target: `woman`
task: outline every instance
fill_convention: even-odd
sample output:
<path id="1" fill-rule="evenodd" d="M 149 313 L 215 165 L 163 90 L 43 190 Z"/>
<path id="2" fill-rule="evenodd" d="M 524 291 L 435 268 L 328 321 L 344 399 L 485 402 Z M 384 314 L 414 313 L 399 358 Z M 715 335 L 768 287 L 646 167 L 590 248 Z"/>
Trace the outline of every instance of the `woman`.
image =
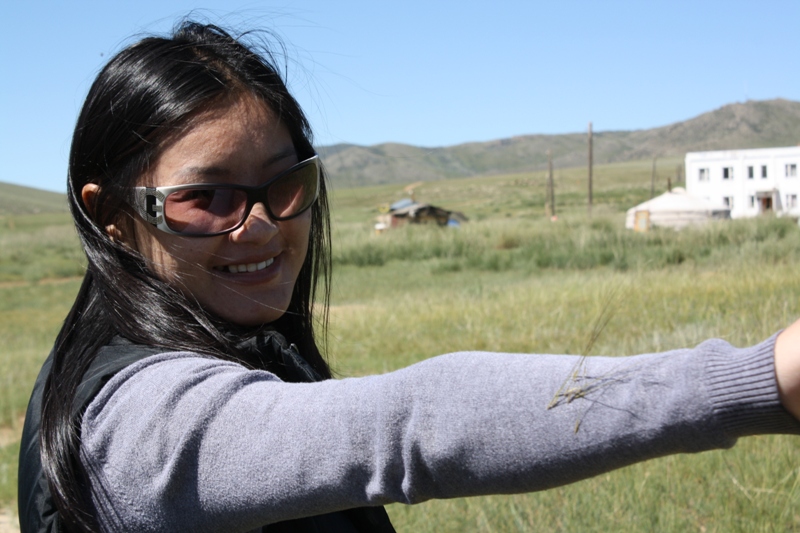
<path id="1" fill-rule="evenodd" d="M 799 433 L 800 424 L 784 409 L 800 415 L 800 365 L 793 353 L 799 325 L 755 347 L 737 350 L 720 341 L 708 341 L 695 349 L 627 358 L 589 358 L 581 375 L 561 389 L 577 361 L 570 357 L 467 353 L 439 357 L 388 375 L 334 381 L 316 344 L 312 304 L 319 277 L 325 282 L 321 301 L 327 305 L 329 228 L 325 182 L 305 117 L 271 64 L 216 27 L 186 23 L 170 38 L 148 38 L 122 51 L 99 73 L 79 117 L 71 149 L 68 198 L 89 263 L 82 288 L 36 384 L 26 420 L 20 463 L 20 518 L 24 531 L 183 531 L 392 531 L 381 504 L 480 494 L 530 491 L 555 486 L 659 455 L 729 446 L 740 436 L 770 432 Z"/>

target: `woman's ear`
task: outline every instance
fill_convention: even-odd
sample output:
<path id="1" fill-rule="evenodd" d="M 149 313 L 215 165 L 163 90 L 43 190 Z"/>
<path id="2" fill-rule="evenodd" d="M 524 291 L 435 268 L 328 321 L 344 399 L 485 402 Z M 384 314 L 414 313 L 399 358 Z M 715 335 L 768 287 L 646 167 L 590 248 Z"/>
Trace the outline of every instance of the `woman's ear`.
<path id="1" fill-rule="evenodd" d="M 93 183 L 88 183 L 83 186 L 81 193 L 81 197 L 84 205 L 90 217 L 94 218 L 95 214 L 95 205 L 100 193 L 100 185 Z M 106 233 L 110 236 L 112 240 L 122 241 L 122 234 L 114 224 L 105 226 Z"/>

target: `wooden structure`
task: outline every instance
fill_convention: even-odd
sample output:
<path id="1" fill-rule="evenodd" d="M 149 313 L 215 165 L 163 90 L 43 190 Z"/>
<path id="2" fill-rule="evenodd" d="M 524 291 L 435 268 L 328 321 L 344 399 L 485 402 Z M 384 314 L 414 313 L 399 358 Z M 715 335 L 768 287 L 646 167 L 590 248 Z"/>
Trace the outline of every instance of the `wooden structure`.
<path id="1" fill-rule="evenodd" d="M 441 226 L 458 226 L 463 222 L 469 221 L 463 213 L 446 209 L 426 203 L 421 203 L 406 199 L 395 203 L 390 208 L 389 212 L 381 215 L 378 218 L 376 228 L 381 224 L 381 229 L 394 228 L 408 223 L 413 224 L 435 224 Z"/>

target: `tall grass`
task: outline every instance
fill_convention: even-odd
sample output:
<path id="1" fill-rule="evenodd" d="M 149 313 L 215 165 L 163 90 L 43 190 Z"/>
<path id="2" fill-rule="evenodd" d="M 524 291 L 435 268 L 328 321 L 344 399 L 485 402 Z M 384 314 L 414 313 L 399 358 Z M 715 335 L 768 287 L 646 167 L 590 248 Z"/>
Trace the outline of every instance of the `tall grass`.
<path id="1" fill-rule="evenodd" d="M 605 266 L 619 271 L 661 268 L 686 262 L 713 267 L 734 260 L 775 263 L 796 261 L 800 254 L 800 232 L 796 231 L 796 223 L 786 218 L 761 218 L 753 220 L 723 221 L 681 231 L 659 229 L 646 233 L 635 233 L 621 228 L 619 218 L 602 218 L 565 220 L 555 223 L 540 219 L 503 218 L 483 221 L 478 224 L 467 224 L 457 231 L 444 231 L 440 228 L 428 226 L 406 226 L 377 236 L 362 226 L 347 225 L 338 229 L 334 236 L 334 264 L 341 266 L 381 266 L 391 261 L 434 261 L 431 272 L 468 270 L 489 271 L 519 270 L 532 271 L 547 269 L 568 270 L 587 270 Z"/>

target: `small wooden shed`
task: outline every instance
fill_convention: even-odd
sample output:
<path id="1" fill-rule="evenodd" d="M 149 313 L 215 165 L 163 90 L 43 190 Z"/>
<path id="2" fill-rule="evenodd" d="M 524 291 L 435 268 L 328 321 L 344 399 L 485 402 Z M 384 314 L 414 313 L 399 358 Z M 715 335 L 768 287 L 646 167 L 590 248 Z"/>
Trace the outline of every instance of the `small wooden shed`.
<path id="1" fill-rule="evenodd" d="M 388 228 L 397 227 L 406 223 L 417 224 L 436 224 L 440 226 L 457 226 L 469 220 L 464 214 L 457 211 L 448 210 L 440 207 L 425 203 L 420 203 L 409 200 L 403 200 L 394 204 L 390 208 L 389 212 L 378 217 L 378 224 L 381 224 L 383 228 Z"/>

